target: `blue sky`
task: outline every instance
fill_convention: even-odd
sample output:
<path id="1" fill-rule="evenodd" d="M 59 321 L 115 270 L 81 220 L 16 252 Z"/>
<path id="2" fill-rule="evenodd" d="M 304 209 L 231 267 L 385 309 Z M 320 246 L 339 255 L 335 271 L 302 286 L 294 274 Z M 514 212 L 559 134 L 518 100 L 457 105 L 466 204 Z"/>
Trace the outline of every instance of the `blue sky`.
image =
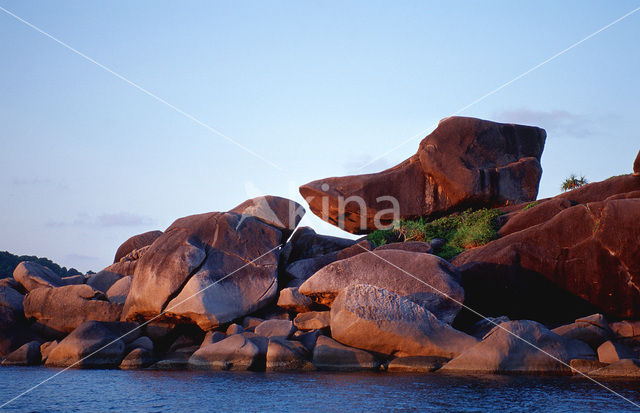
<path id="1" fill-rule="evenodd" d="M 167 227 L 175 218 L 195 213 L 229 209 L 250 197 L 266 193 L 294 197 L 299 185 L 318 178 L 356 173 L 359 167 L 428 127 L 640 5 L 640 1 L 456 2 L 328 2 L 8 1 L 0 0 L 0 5 L 268 159 L 282 168 L 276 169 L 0 11 L 0 183 L 0 250 L 50 257 L 63 265 L 98 270 L 109 264 L 118 245 L 132 234 Z M 466 116 L 537 125 L 547 130 L 540 198 L 558 194 L 561 181 L 572 172 L 594 181 L 629 172 L 640 145 L 637 125 L 640 90 L 640 12 L 636 13 L 463 112 Z M 418 137 L 359 172 L 373 172 L 395 164 L 416 152 Z M 304 223 L 324 233 L 341 233 L 308 213 Z"/>

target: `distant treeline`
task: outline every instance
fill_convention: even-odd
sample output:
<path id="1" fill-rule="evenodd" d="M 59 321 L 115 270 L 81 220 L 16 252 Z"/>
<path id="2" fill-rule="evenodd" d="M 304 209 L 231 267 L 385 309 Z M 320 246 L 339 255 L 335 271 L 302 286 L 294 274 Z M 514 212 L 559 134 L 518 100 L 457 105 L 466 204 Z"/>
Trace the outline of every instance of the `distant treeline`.
<path id="1" fill-rule="evenodd" d="M 0 251 L 0 278 L 12 277 L 14 270 L 19 263 L 23 261 L 32 261 L 49 268 L 61 277 L 63 277 L 81 274 L 79 271 L 74 268 L 67 269 L 66 267 L 62 267 L 47 258 L 41 258 L 34 256 L 18 256 L 5 251 Z"/>

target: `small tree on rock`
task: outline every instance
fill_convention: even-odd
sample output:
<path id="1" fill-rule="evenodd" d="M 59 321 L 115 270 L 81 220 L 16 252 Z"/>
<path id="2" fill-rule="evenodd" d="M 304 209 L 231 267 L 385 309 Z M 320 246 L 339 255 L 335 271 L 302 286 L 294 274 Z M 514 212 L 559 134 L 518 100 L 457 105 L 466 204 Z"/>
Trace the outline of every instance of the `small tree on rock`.
<path id="1" fill-rule="evenodd" d="M 571 174 L 568 178 L 564 180 L 561 186 L 561 189 L 563 192 L 575 189 L 580 187 L 588 183 L 588 180 L 583 176 L 578 177 L 574 174 Z"/>

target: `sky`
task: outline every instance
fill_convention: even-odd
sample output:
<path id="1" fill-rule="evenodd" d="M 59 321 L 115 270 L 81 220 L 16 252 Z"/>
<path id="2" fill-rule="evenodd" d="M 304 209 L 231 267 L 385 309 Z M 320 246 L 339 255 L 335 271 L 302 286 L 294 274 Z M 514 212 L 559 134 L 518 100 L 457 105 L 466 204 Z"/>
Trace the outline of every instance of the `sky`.
<path id="1" fill-rule="evenodd" d="M 197 213 L 229 210 L 246 199 L 267 193 L 302 200 L 296 189 L 305 182 L 326 177 L 378 171 L 394 165 L 415 153 L 421 140 L 443 119 L 538 65 L 535 69 L 458 114 L 491 120 L 534 125 L 547 129 L 539 198 L 558 194 L 562 180 L 572 173 L 597 181 L 629 172 L 640 147 L 640 134 L 637 124 L 640 111 L 640 10 L 545 64 L 539 64 L 640 6 L 640 1 L 445 2 L 437 1 L 348 1 L 344 2 L 270 1 L 222 2 L 196 1 L 0 1 L 0 6 L 123 77 L 117 76 L 73 52 L 0 9 L 0 250 L 47 257 L 67 267 L 97 271 L 111 263 L 118 245 L 132 235 L 154 229 L 166 229 L 176 218 Z M 309 213 L 302 222 L 321 233 L 349 236 Z"/>

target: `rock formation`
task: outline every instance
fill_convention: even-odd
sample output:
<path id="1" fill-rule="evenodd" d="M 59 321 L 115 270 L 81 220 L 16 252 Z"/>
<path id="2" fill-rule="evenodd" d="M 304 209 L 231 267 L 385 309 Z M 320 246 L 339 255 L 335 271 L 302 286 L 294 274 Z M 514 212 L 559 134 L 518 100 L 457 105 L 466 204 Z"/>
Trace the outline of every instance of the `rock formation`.
<path id="1" fill-rule="evenodd" d="M 391 223 L 393 219 L 412 218 L 429 215 L 442 214 L 470 207 L 492 207 L 535 200 L 542 171 L 540 161 L 546 137 L 544 129 L 527 126 L 497 123 L 478 119 L 461 117 L 451 117 L 442 120 L 436 129 L 421 142 L 417 153 L 399 165 L 378 173 L 317 180 L 300 187 L 300 192 L 308 203 L 313 213 L 325 220 L 351 233 L 365 233 Z M 398 215 L 394 217 L 390 209 L 398 208 Z"/>
<path id="2" fill-rule="evenodd" d="M 127 255 L 133 251 L 144 247 L 150 245 L 158 238 L 162 235 L 162 231 L 156 231 L 151 231 L 133 236 L 120 245 L 116 252 L 114 259 L 114 263 L 118 262 Z"/>
<path id="3" fill-rule="evenodd" d="M 245 202 L 230 212 L 213 212 L 178 219 L 155 241 L 138 261 L 130 291 L 123 313 L 123 320 L 139 320 L 154 317 L 164 312 L 164 319 L 191 320 L 205 330 L 209 330 L 229 321 L 257 310 L 273 300 L 277 292 L 278 259 L 279 255 L 278 246 L 284 243 L 283 231 L 290 231 L 290 226 L 297 224 L 300 218 L 300 207 L 292 201 L 276 197 L 262 197 L 267 200 L 258 202 L 259 208 L 253 208 L 254 202 Z M 286 216 L 277 216 L 277 223 L 272 215 L 286 212 Z M 290 217 L 290 210 L 295 210 L 297 215 Z"/>
<path id="4" fill-rule="evenodd" d="M 336 298 L 331 309 L 331 333 L 333 338 L 343 344 L 373 352 L 397 357 L 414 356 L 434 356 L 453 358 L 478 342 L 476 339 L 451 327 L 437 319 L 433 314 L 416 303 L 384 289 L 364 284 L 356 284 L 343 289 Z"/>
<path id="5" fill-rule="evenodd" d="M 389 290 L 413 301 L 427 309 L 443 322 L 451 323 L 457 314 L 464 299 L 464 291 L 456 280 L 458 276 L 457 270 L 446 261 L 434 255 L 397 250 L 380 250 L 373 253 L 365 253 L 330 264 L 319 271 L 300 286 L 299 292 L 313 298 L 324 305 L 330 305 L 341 290 L 351 285 L 360 284 L 368 284 Z"/>
<path id="6" fill-rule="evenodd" d="M 34 328 L 44 334 L 53 337 L 61 337 L 71 332 L 86 321 L 102 321 L 111 322 L 120 320 L 122 308 L 121 304 L 110 303 L 104 294 L 87 285 L 71 285 L 54 288 L 39 288 L 30 292 L 24 299 L 24 309 L 26 317 L 34 320 Z"/>
<path id="7" fill-rule="evenodd" d="M 601 312 L 618 318 L 640 318 L 640 256 L 637 251 L 640 229 L 637 224 L 640 213 L 640 198 L 611 198 L 601 201 L 573 204 L 584 200 L 584 193 L 592 192 L 592 188 L 579 188 L 577 196 L 565 195 L 574 202 L 568 204 L 547 202 L 522 212 L 522 218 L 515 217 L 508 220 L 507 225 L 519 219 L 518 229 L 482 247 L 468 250 L 452 261 L 461 271 L 467 299 L 466 304 L 486 316 L 506 315 L 513 319 L 532 319 L 542 321 L 568 321 L 588 313 Z M 614 180 L 614 184 L 634 179 L 640 187 L 640 179 L 631 175 Z M 531 219 L 537 208 L 552 207 Z M 549 211 L 558 212 L 549 219 Z M 540 305 L 540 297 L 544 297 L 545 305 Z M 560 204 L 567 208 L 557 208 Z"/>
<path id="8" fill-rule="evenodd" d="M 59 287 L 65 285 L 62 279 L 50 269 L 34 262 L 24 261 L 19 264 L 15 269 L 13 275 L 15 280 L 19 282 L 27 291 L 30 291 L 42 287 L 50 287 L 48 288 Z"/>
<path id="9" fill-rule="evenodd" d="M 117 367 L 125 355 L 126 342 L 136 339 L 139 335 L 134 329 L 136 324 L 119 322 L 111 323 L 89 321 L 82 324 L 60 342 L 50 353 L 46 362 L 46 366 L 85 368 L 100 368 Z M 123 334 L 131 331 L 135 332 L 123 337 Z"/>
<path id="10" fill-rule="evenodd" d="M 570 340 L 553 333 L 542 325 L 533 321 L 509 321 L 493 329 L 483 340 L 443 366 L 442 371 L 451 372 L 494 373 L 562 374 L 570 374 L 569 362 L 573 359 L 594 359 L 594 354 L 588 345 L 577 340 Z"/>

